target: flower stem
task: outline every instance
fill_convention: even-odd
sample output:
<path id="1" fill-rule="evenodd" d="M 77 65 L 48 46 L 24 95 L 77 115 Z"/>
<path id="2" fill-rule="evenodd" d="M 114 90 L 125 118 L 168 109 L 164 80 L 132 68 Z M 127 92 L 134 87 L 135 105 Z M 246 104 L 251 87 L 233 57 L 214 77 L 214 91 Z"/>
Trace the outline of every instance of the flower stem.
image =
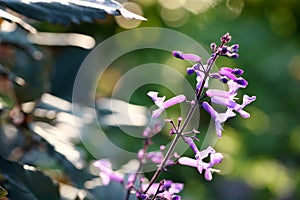
<path id="1" fill-rule="evenodd" d="M 189 123 L 195 111 L 198 106 L 198 103 L 194 103 L 191 107 L 188 114 L 181 127 L 177 132 L 175 137 L 172 142 L 170 147 L 167 152 L 159 167 L 158 168 L 150 181 L 148 186 L 146 189 L 143 193 L 146 194 L 147 192 L 156 180 L 160 175 L 165 167 L 167 162 L 172 154 L 183 133 L 185 129 Z M 197 93 L 196 94 L 195 100 L 198 101 L 203 93 L 205 84 L 208 77 L 209 77 L 209 73 L 211 69 L 219 55 L 217 52 L 213 56 L 211 61 L 207 67 L 207 69 L 204 74 L 205 74 L 203 80 L 199 89 Z M 224 44 L 223 41 L 219 47 L 222 47 Z"/>

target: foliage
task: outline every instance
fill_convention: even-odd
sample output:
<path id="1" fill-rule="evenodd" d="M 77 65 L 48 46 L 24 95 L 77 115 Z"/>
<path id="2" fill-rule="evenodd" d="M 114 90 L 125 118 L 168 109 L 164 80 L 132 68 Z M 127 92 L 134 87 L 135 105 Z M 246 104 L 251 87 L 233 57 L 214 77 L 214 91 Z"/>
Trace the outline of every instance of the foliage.
<path id="1" fill-rule="evenodd" d="M 184 5 L 178 1 L 149 1 L 135 0 L 143 9 L 150 21 L 139 26 L 156 26 L 174 29 L 186 34 L 206 45 L 229 30 L 241 47 L 240 52 L 243 56 L 235 61 L 219 61 L 231 66 L 248 67 L 244 76 L 251 84 L 246 92 L 259 96 L 256 102 L 248 107 L 253 117 L 248 120 L 237 119 L 230 121 L 225 127 L 224 142 L 216 144 L 216 149 L 225 153 L 225 164 L 220 167 L 225 176 L 216 176 L 212 183 L 204 183 L 193 169 L 175 167 L 176 175 L 165 174 L 163 178 L 168 179 L 173 178 L 179 182 L 185 182 L 186 190 L 182 193 L 183 199 L 231 199 L 299 199 L 299 159 L 300 152 L 299 139 L 299 71 L 299 13 L 300 3 L 294 0 L 286 1 L 249 0 L 207 1 L 212 3 L 205 3 L 194 0 L 190 0 Z M 0 1 L 2 6 L 0 13 L 1 18 L 15 22 L 25 30 L 17 28 L 14 33 L 4 29 L 8 22 L 2 20 L 0 57 L 3 67 L 0 71 L 0 110 L 1 114 L 0 141 L 0 154 L 7 159 L 1 159 L 0 167 L 12 162 L 17 169 L 23 168 L 25 179 L 27 171 L 23 166 L 36 166 L 39 170 L 35 173 L 47 180 L 50 176 L 54 186 L 58 181 L 61 199 L 116 199 L 115 195 L 119 195 L 121 191 L 120 185 L 111 183 L 106 190 L 101 186 L 94 187 L 99 181 L 97 174 L 90 169 L 90 164 L 94 159 L 85 148 L 72 127 L 73 118 L 68 118 L 71 111 L 69 102 L 65 101 L 71 99 L 72 87 L 77 70 L 89 50 L 73 44 L 42 44 L 38 41 L 29 40 L 33 32 L 42 35 L 40 31 L 52 32 L 52 38 L 59 37 L 54 32 L 62 32 L 67 35 L 59 35 L 64 37 L 73 32 L 94 36 L 97 43 L 124 30 L 123 24 L 109 16 L 102 8 L 98 15 L 107 16 L 105 21 L 75 13 L 59 12 L 55 16 L 44 14 L 34 17 L 34 2 L 41 8 L 39 1 Z M 183 63 L 172 62 L 164 52 L 145 51 L 136 53 L 135 59 L 123 57 L 114 64 L 117 69 L 107 72 L 110 76 L 104 85 L 110 85 L 119 72 L 144 62 L 159 62 L 178 67 Z M 127 148 L 136 148 L 136 141 L 116 134 L 116 128 L 106 127 L 110 130 L 112 139 Z M 0 171 L 0 197 L 8 192 L 7 198 L 13 199 L 9 186 L 11 180 Z M 43 18 L 46 22 L 69 24 L 65 26 L 25 19 L 7 9 L 15 10 L 26 17 L 28 13 L 34 19 Z M 99 112 L 103 118 L 113 113 L 110 109 L 99 107 Z M 95 131 L 95 125 L 93 121 L 83 128 L 82 132 Z M 112 92 L 107 88 L 99 88 L 98 96 L 107 96 Z M 166 134 L 159 138 L 154 138 L 154 143 L 170 140 Z M 67 10 L 68 6 L 59 6 L 61 1 L 55 1 L 57 10 Z M 97 138 L 93 138 L 103 151 L 107 151 L 107 147 L 102 147 Z M 144 88 L 140 88 L 137 97 L 145 94 Z M 96 20 L 94 24 L 85 23 L 85 19 Z M 145 103 L 143 99 L 137 98 L 136 102 Z M 27 9 L 13 9 L 17 5 Z M 44 34 L 41 41 L 45 41 L 48 36 Z M 49 6 L 43 8 L 49 13 Z M 94 13 L 94 9 L 88 9 L 90 13 Z M 105 190 L 115 192 L 106 194 Z M 116 10 L 111 13 L 121 14 Z M 145 174 L 150 178 L 152 173 Z M 44 186 L 37 184 L 38 188 Z"/>

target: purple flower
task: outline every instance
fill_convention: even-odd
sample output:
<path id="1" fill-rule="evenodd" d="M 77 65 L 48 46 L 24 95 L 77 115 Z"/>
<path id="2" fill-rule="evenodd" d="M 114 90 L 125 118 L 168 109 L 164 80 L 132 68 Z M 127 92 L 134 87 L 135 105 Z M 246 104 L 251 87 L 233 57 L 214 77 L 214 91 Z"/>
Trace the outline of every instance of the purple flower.
<path id="1" fill-rule="evenodd" d="M 174 57 L 184 60 L 188 60 L 196 62 L 201 62 L 201 57 L 197 56 L 199 55 L 191 54 L 184 54 L 183 52 L 177 51 L 173 51 L 172 53 Z"/>
<path id="2" fill-rule="evenodd" d="M 149 196 L 154 195 L 157 193 L 157 189 L 159 191 L 157 196 L 163 199 L 163 198 L 168 199 L 177 200 L 179 196 L 173 194 L 177 194 L 179 193 L 183 190 L 184 184 L 180 183 L 175 183 L 170 180 L 164 180 L 162 185 L 159 183 L 155 183 L 151 186 L 147 192 L 147 193 Z M 146 184 L 142 184 L 142 188 L 143 192 L 148 186 L 147 182 Z"/>
<path id="3" fill-rule="evenodd" d="M 157 121 L 152 120 L 150 124 L 146 127 L 145 128 L 143 131 L 142 135 L 145 137 L 151 137 L 157 133 L 161 131 L 162 127 L 161 126 L 161 122 L 159 121 L 155 122 Z M 152 123 L 153 122 L 155 123 Z"/>
<path id="4" fill-rule="evenodd" d="M 197 76 L 196 79 L 197 81 L 196 88 L 197 92 L 199 90 L 201 86 L 205 76 L 204 72 L 203 72 L 199 70 L 197 71 L 195 71 Z M 205 81 L 204 87 L 207 88 L 208 88 L 208 84 L 209 78 L 208 76 Z M 206 68 L 206 65 L 205 66 Z"/>
<path id="5" fill-rule="evenodd" d="M 222 162 L 223 158 L 223 155 L 220 153 L 216 153 L 216 152 L 213 148 L 209 146 L 208 148 L 204 150 L 199 152 L 195 157 L 197 159 L 194 159 L 186 157 L 182 157 L 178 159 L 178 162 L 179 164 L 193 167 L 197 168 L 198 172 L 201 174 L 202 174 L 204 170 L 204 176 L 206 180 L 211 181 L 212 179 L 212 172 L 220 172 L 220 170 L 214 169 L 213 166 Z M 210 160 L 209 163 L 203 161 L 203 159 L 208 158 L 206 157 L 210 156 Z"/>
<path id="6" fill-rule="evenodd" d="M 190 147 L 194 152 L 196 155 L 199 151 L 192 138 L 190 137 L 184 137 L 184 140 Z"/>
<path id="7" fill-rule="evenodd" d="M 224 45 L 225 44 L 231 41 L 231 37 L 229 33 L 227 33 L 221 37 L 221 41 Z"/>
<path id="8" fill-rule="evenodd" d="M 215 43 L 211 43 L 210 47 L 213 52 L 215 52 L 217 48 L 217 45 Z"/>
<path id="9" fill-rule="evenodd" d="M 144 149 L 140 149 L 137 156 L 141 163 L 147 163 L 145 162 L 150 161 L 157 164 L 161 164 L 162 161 L 164 157 L 163 150 L 159 151 L 155 151 L 146 153 Z M 166 165 L 170 165 L 174 164 L 174 161 L 170 159 L 168 159 Z"/>
<path id="10" fill-rule="evenodd" d="M 113 171 L 111 162 L 107 159 L 102 159 L 95 161 L 93 165 L 98 168 L 100 169 L 99 176 L 101 177 L 103 184 L 103 185 L 107 185 L 111 182 L 109 181 L 115 181 L 121 183 L 123 183 L 124 175 L 122 174 L 116 173 L 118 172 Z"/>
<path id="11" fill-rule="evenodd" d="M 224 113 L 219 113 L 213 109 L 211 105 L 206 102 L 204 102 L 203 101 L 202 106 L 211 116 L 215 122 L 215 127 L 217 136 L 220 138 L 222 137 L 222 132 L 223 128 L 222 127 L 222 123 L 224 123 L 227 119 L 236 115 L 232 110 L 233 109 L 226 109 L 228 110 Z"/>
<path id="12" fill-rule="evenodd" d="M 241 75 L 243 72 L 243 70 L 239 69 L 233 69 L 226 67 L 222 67 L 221 69 L 220 67 L 219 74 L 222 76 L 224 76 L 231 80 L 232 80 L 242 86 L 245 87 L 248 85 L 248 82 L 244 79 L 240 77 L 236 77 L 236 75 Z"/>
<path id="13" fill-rule="evenodd" d="M 227 79 L 228 81 L 222 81 L 227 83 L 229 89 L 228 91 L 224 91 L 216 89 L 210 89 L 206 91 L 206 95 L 211 98 L 211 102 L 225 106 L 229 109 L 234 110 L 240 113 L 240 115 L 244 118 L 249 118 L 250 114 L 242 109 L 246 106 L 252 102 L 255 101 L 256 97 L 255 96 L 249 97 L 248 95 L 244 95 L 243 98 L 243 102 L 241 105 L 235 102 L 236 97 L 235 97 L 237 94 L 237 90 L 241 88 L 245 88 L 248 84 L 246 80 L 241 77 L 237 77 L 238 75 L 242 75 L 243 74 L 243 70 L 237 68 L 233 69 L 226 67 L 224 67 L 220 69 L 218 74 L 213 74 L 213 76 L 211 77 L 217 78 L 220 80 L 224 79 L 225 80 Z M 208 111 L 210 108 L 205 109 L 211 114 L 214 119 L 214 112 L 210 112 Z"/>
<path id="14" fill-rule="evenodd" d="M 146 94 L 150 97 L 151 97 L 154 102 L 159 108 L 153 111 L 152 116 L 154 118 L 155 118 L 159 117 L 162 112 L 166 109 L 176 104 L 181 103 L 185 101 L 186 101 L 186 97 L 183 95 L 179 95 L 172 98 L 166 101 L 165 100 L 166 97 L 158 97 L 158 92 L 151 91 Z"/>
<path id="15" fill-rule="evenodd" d="M 232 109 L 238 112 L 244 118 L 249 118 L 250 116 L 251 115 L 247 112 L 243 110 L 245 106 L 246 106 L 252 102 L 256 100 L 256 96 L 249 97 L 248 95 L 244 95 L 243 98 L 243 102 L 241 105 L 235 102 L 232 98 L 216 96 L 211 96 L 211 101 L 214 103 L 219 104 L 225 106 L 230 109 Z"/>

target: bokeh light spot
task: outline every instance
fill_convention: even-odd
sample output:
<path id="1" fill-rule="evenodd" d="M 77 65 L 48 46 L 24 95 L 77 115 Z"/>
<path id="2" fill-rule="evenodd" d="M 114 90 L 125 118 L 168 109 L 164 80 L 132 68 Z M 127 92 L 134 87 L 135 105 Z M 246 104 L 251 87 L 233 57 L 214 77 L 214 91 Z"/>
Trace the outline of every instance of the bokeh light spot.
<path id="1" fill-rule="evenodd" d="M 289 71 L 291 76 L 297 80 L 300 80 L 300 56 L 299 54 L 295 56 L 291 59 L 291 60 L 289 64 Z"/>
<path id="2" fill-rule="evenodd" d="M 242 146 L 241 141 L 242 140 L 238 137 L 238 133 L 235 132 L 234 129 L 233 129 L 229 127 L 225 127 L 224 129 L 224 133 L 222 136 L 221 142 L 218 142 L 216 145 L 216 149 L 221 152 L 223 152 L 229 154 L 233 156 L 239 154 L 241 151 Z"/>
<path id="3" fill-rule="evenodd" d="M 268 12 L 267 15 L 269 19 L 271 27 L 274 33 L 280 36 L 289 36 L 293 34 L 294 34 L 297 29 L 297 22 L 291 10 L 285 7 L 281 6 Z"/>
<path id="4" fill-rule="evenodd" d="M 159 2 L 161 5 L 163 7 L 167 9 L 177 9 L 181 7 L 181 6 L 185 4 L 185 0 L 159 0 Z"/>
<path id="5" fill-rule="evenodd" d="M 209 9 L 215 7 L 218 3 L 220 1 L 216 0 L 186 0 L 184 7 L 188 10 L 196 14 L 204 13 L 205 12 Z"/>
<path id="6" fill-rule="evenodd" d="M 185 25 L 189 18 L 189 12 L 182 8 L 176 9 L 174 9 L 174 10 L 162 8 L 160 13 L 161 17 L 165 23 L 169 26 L 174 27 L 179 27 Z"/>
<path id="7" fill-rule="evenodd" d="M 269 130 L 270 126 L 270 119 L 268 115 L 263 111 L 260 109 L 256 107 L 250 106 L 247 107 L 247 112 L 251 113 L 251 117 L 250 118 L 246 120 L 242 119 L 240 121 L 246 128 L 255 134 L 261 134 L 265 133 Z"/>
<path id="8" fill-rule="evenodd" d="M 250 161 L 246 166 L 244 175 L 245 181 L 253 187 L 263 189 L 261 188 L 266 188 L 270 190 L 273 194 L 281 198 L 288 197 L 293 191 L 295 187 L 295 182 L 289 175 L 288 169 L 283 165 L 276 160 L 264 159 L 260 159 L 258 160 Z"/>
<path id="9" fill-rule="evenodd" d="M 293 128 L 291 132 L 289 140 L 290 142 L 291 148 L 297 152 L 299 152 L 300 154 L 300 141 L 299 143 L 300 139 L 300 125 L 298 126 Z"/>
<path id="10" fill-rule="evenodd" d="M 226 0 L 226 5 L 230 12 L 231 17 L 238 17 L 241 13 L 244 7 L 244 0 Z"/>

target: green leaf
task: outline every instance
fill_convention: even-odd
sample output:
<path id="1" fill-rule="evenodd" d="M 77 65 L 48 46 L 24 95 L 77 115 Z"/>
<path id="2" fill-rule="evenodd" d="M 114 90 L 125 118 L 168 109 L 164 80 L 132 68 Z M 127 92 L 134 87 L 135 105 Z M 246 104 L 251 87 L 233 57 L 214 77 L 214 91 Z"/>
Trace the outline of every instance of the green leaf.
<path id="1" fill-rule="evenodd" d="M 0 186 L 0 198 L 7 196 L 8 193 L 7 192 L 4 188 Z"/>
<path id="2" fill-rule="evenodd" d="M 75 23 L 86 22 L 92 22 L 96 19 L 104 19 L 106 14 L 117 15 L 123 15 L 125 18 L 142 20 L 146 20 L 146 19 L 125 9 L 122 5 L 115 1 L 111 0 L 104 0 L 100 1 L 90 0 L 67 0 L 63 1 L 59 0 L 38 0 L 32 1 L 10 0 L 0 0 L 1 4 L 13 10 L 30 18 L 43 21 L 47 21 L 53 23 L 69 24 L 71 22 Z"/>
<path id="3" fill-rule="evenodd" d="M 28 165 L 21 165 L 15 162 L 10 161 L 0 156 L 0 171 L 3 175 L 7 182 L 8 197 L 9 199 L 36 200 L 42 199 L 47 200 L 59 200 L 60 198 L 58 187 L 57 183 L 52 181 L 51 179 L 36 168 Z"/>

